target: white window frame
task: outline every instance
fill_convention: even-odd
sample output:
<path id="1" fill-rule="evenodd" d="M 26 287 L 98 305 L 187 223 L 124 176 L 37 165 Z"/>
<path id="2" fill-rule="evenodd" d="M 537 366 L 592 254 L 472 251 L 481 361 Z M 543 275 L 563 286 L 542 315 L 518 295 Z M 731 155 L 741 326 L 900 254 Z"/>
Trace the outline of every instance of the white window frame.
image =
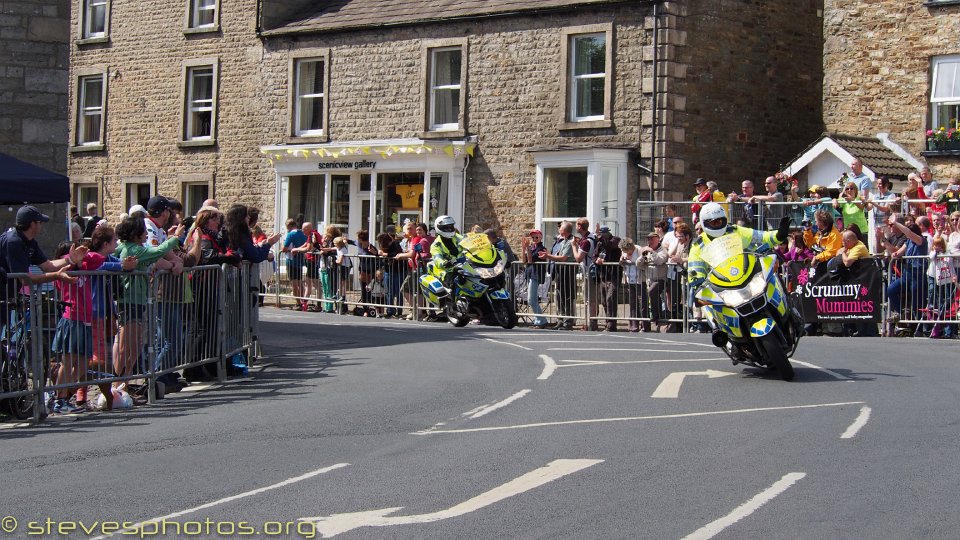
<path id="1" fill-rule="evenodd" d="M 627 200 L 629 150 L 601 149 L 583 149 L 581 150 L 538 152 L 532 153 L 536 166 L 536 202 L 535 225 L 543 231 L 554 231 L 558 223 L 564 220 L 572 221 L 580 217 L 586 217 L 590 222 L 592 230 L 596 223 L 610 227 L 616 236 L 624 236 L 627 230 Z M 544 188 L 548 169 L 573 169 L 575 168 L 587 168 L 587 216 L 552 216 L 548 218 L 544 216 L 545 196 Z M 607 209 L 603 200 L 603 183 L 605 174 L 616 174 L 616 185 L 617 209 L 611 214 Z"/>
<path id="2" fill-rule="evenodd" d="M 101 40 L 107 38 L 109 33 L 109 22 L 110 0 L 82 0 L 81 37 L 82 40 Z M 98 32 L 92 31 L 93 23 L 97 17 L 93 16 L 97 7 L 102 7 L 102 20 L 103 30 Z"/>
<path id="3" fill-rule="evenodd" d="M 212 145 L 216 143 L 219 76 L 219 60 L 214 58 L 188 60 L 183 62 L 182 108 L 181 113 L 182 118 L 180 139 L 177 143 L 181 146 L 193 146 Z M 197 73 L 202 70 L 210 70 L 211 82 L 211 94 L 209 99 L 193 100 L 193 94 Z M 195 125 L 195 115 L 204 112 L 210 112 L 210 133 L 205 135 L 192 135 Z"/>
<path id="4" fill-rule="evenodd" d="M 437 58 L 439 53 L 455 51 L 460 53 L 460 61 L 462 69 L 464 58 L 462 46 L 452 46 L 450 47 L 439 47 L 429 49 L 430 76 L 429 85 L 430 90 L 428 107 L 429 115 L 429 131 L 454 131 L 460 129 L 461 124 L 460 121 L 462 114 L 458 111 L 456 122 L 437 123 L 436 114 L 436 97 L 439 92 L 458 92 L 458 110 L 460 103 L 459 94 L 463 92 L 462 85 L 462 77 L 458 77 L 460 81 L 456 84 L 440 85 L 436 84 L 438 63 Z"/>
<path id="5" fill-rule="evenodd" d="M 211 173 L 186 173 L 178 176 L 179 192 L 184 209 L 185 215 L 194 215 L 205 199 L 214 197 L 214 175 Z M 190 188 L 195 186 L 204 186 L 207 190 L 207 195 L 203 198 L 195 201 L 190 195 Z"/>
<path id="6" fill-rule="evenodd" d="M 79 177 L 71 178 L 71 201 L 85 217 L 86 204 L 93 201 L 97 206 L 99 212 L 103 215 L 102 198 L 102 183 L 100 177 L 92 176 L 83 176 Z M 80 196 L 82 191 L 92 189 L 96 191 L 96 195 L 93 200 L 85 201 Z"/>
<path id="7" fill-rule="evenodd" d="M 102 145 L 104 136 L 104 115 L 106 92 L 106 77 L 101 73 L 93 75 L 81 76 L 78 80 L 78 98 L 76 140 L 77 146 Z M 100 84 L 98 105 L 89 107 L 86 102 L 89 95 L 88 85 L 96 82 Z M 99 126 L 97 138 L 89 138 L 90 134 L 86 133 L 86 123 L 87 117 L 99 116 Z"/>
<path id="8" fill-rule="evenodd" d="M 130 190 L 133 185 L 149 185 L 149 196 L 152 197 L 157 194 L 156 175 L 134 175 L 136 176 L 121 177 L 121 184 L 123 188 L 123 194 L 124 206 L 121 211 L 126 213 L 128 209 L 139 202 L 130 200 Z"/>
<path id="9" fill-rule="evenodd" d="M 561 31 L 561 71 L 562 75 L 561 92 L 561 110 L 560 129 L 591 129 L 612 127 L 613 105 L 614 67 L 613 60 L 615 48 L 613 24 L 598 24 L 566 28 Z M 602 37 L 604 41 L 604 69 L 603 73 L 575 74 L 577 39 Z M 602 78 L 604 82 L 603 95 L 603 113 L 598 115 L 577 116 L 577 81 Z"/>
<path id="10" fill-rule="evenodd" d="M 960 118 L 958 118 L 958 125 L 951 126 L 947 125 L 943 126 L 938 121 L 938 111 L 941 106 L 955 106 L 960 105 L 960 55 L 949 55 L 947 56 L 934 57 L 932 60 L 932 74 L 930 92 L 930 106 L 931 110 L 930 123 L 930 129 L 936 130 L 940 127 L 952 128 L 960 128 Z M 937 88 L 938 80 L 946 75 L 948 68 L 953 76 L 953 82 L 954 86 L 952 90 L 951 95 L 938 97 L 934 95 Z"/>
<path id="11" fill-rule="evenodd" d="M 295 136 L 304 137 L 323 136 L 325 132 L 326 118 L 327 67 L 327 60 L 322 57 L 311 57 L 294 59 L 294 110 L 293 127 Z M 301 93 L 301 74 L 303 66 L 308 63 L 319 64 L 318 66 L 321 71 L 321 79 L 324 84 L 321 92 Z M 319 106 L 321 113 L 321 124 L 319 129 L 301 129 L 302 115 L 305 109 L 303 105 L 308 101 L 313 101 L 315 107 Z"/>
<path id="12" fill-rule="evenodd" d="M 570 87 L 568 104 L 571 120 L 575 122 L 582 122 L 600 120 L 604 120 L 605 114 L 581 116 L 577 116 L 577 105 L 580 96 L 578 82 L 586 80 L 603 79 L 605 87 L 607 83 L 607 75 L 606 71 L 598 73 L 588 73 L 578 74 L 576 71 L 576 63 L 578 47 L 578 43 L 582 40 L 593 40 L 598 38 L 602 38 L 604 42 L 604 50 L 606 50 L 606 36 L 602 33 L 593 33 L 591 34 L 584 34 L 574 35 L 570 37 L 570 41 L 569 70 L 570 78 L 569 83 Z"/>

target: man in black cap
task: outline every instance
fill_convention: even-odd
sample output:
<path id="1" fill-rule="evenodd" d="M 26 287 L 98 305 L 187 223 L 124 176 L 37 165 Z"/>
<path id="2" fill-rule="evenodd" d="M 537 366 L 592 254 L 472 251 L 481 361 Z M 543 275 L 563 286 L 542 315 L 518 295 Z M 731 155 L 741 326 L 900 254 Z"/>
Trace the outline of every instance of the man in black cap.
<path id="1" fill-rule="evenodd" d="M 66 275 L 67 270 L 80 264 L 87 252 L 87 248 L 76 246 L 71 247 L 68 258 L 54 261 L 48 260 L 36 241 L 44 223 L 50 219 L 33 206 L 24 206 L 19 209 L 16 216 L 16 226 L 0 235 L 0 289 L 3 299 L 12 299 L 16 292 L 16 281 L 6 279 L 7 274 L 16 273 L 28 273 L 30 265 L 37 265 L 45 274 L 32 275 L 28 278 L 21 278 L 24 283 L 40 284 L 60 279 L 68 283 L 75 283 L 77 278 Z M 1 321 L 5 324 L 7 311 L 3 309 Z"/>
<path id="2" fill-rule="evenodd" d="M 597 238 L 597 258 L 594 262 L 597 266 L 597 275 L 599 282 L 599 298 L 604 308 L 607 318 L 604 331 L 616 331 L 616 321 L 618 305 L 618 289 L 622 276 L 622 269 L 619 263 L 622 253 L 619 247 L 620 238 L 613 235 L 611 229 L 605 225 L 598 229 Z"/>

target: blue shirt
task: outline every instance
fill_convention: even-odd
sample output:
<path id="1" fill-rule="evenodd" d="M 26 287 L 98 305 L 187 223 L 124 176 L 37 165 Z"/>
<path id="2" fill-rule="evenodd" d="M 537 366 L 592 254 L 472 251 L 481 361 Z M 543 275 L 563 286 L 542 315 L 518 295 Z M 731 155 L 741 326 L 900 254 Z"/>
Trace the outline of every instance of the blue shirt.
<path id="1" fill-rule="evenodd" d="M 850 178 L 850 181 L 854 182 L 858 187 L 859 192 L 862 192 L 866 190 L 873 190 L 873 181 L 865 173 L 861 172 L 861 174 Z"/>
<path id="2" fill-rule="evenodd" d="M 282 245 L 285 248 L 294 248 L 303 246 L 307 242 L 307 238 L 303 231 L 298 229 L 287 232 Z"/>
<path id="3" fill-rule="evenodd" d="M 0 236 L 0 292 L 7 285 L 6 273 L 28 273 L 30 265 L 40 265 L 48 260 L 36 241 L 28 239 L 15 229 L 10 228 Z M 7 297 L 11 297 L 14 291 L 10 290 L 6 292 Z"/>

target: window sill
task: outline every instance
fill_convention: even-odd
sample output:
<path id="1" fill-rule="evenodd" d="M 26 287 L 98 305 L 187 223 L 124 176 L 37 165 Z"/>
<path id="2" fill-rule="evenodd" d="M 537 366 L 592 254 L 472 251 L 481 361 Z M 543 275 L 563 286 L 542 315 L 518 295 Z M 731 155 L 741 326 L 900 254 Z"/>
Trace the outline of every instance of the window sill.
<path id="1" fill-rule="evenodd" d="M 210 147 L 217 145 L 215 139 L 206 139 L 204 140 L 183 140 L 177 141 L 177 146 L 181 148 Z"/>
<path id="2" fill-rule="evenodd" d="M 309 135 L 288 135 L 284 141 L 287 144 L 310 144 L 325 143 L 329 142 L 329 135 L 325 134 Z"/>
<path id="3" fill-rule="evenodd" d="M 960 158 L 960 150 L 927 150 L 920 152 L 922 156 L 927 157 L 941 157 L 956 158 Z M 956 3 L 960 6 L 960 0 Z"/>
<path id="4" fill-rule="evenodd" d="M 92 145 L 73 146 L 68 149 L 68 152 L 72 154 L 74 153 L 97 152 L 105 150 L 105 144 L 90 144 Z"/>
<path id="5" fill-rule="evenodd" d="M 220 29 L 219 24 L 215 26 L 206 27 L 190 28 L 184 28 L 183 31 L 184 35 L 191 36 L 204 34 L 219 33 Z"/>
<path id="6" fill-rule="evenodd" d="M 421 132 L 418 137 L 425 140 L 447 139 L 456 138 L 462 138 L 466 137 L 466 130 L 462 129 L 456 130 L 430 131 Z"/>
<path id="7" fill-rule="evenodd" d="M 110 42 L 110 36 L 105 36 L 103 37 L 85 38 L 76 40 L 75 43 L 78 47 L 89 45 L 98 44 L 105 44 Z"/>
<path id="8" fill-rule="evenodd" d="M 929 0 L 922 5 L 925 7 L 934 7 L 951 6 L 960 5 L 960 0 Z"/>
<path id="9" fill-rule="evenodd" d="M 611 120 L 597 120 L 593 121 L 573 122 L 566 121 L 560 123 L 559 130 L 574 130 L 597 129 L 608 129 L 613 127 L 613 124 Z"/>

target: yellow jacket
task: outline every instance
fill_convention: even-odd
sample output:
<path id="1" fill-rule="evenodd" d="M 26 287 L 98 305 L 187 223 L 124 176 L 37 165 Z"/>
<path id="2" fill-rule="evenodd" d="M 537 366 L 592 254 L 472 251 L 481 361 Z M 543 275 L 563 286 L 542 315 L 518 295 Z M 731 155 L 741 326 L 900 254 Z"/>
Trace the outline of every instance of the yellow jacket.
<path id="1" fill-rule="evenodd" d="M 816 252 L 814 246 L 818 246 L 821 251 L 814 257 L 817 262 L 824 262 L 834 257 L 842 246 L 841 232 L 834 226 L 827 235 L 820 233 L 814 235 L 811 230 L 805 230 L 803 238 L 805 244 Z"/>

